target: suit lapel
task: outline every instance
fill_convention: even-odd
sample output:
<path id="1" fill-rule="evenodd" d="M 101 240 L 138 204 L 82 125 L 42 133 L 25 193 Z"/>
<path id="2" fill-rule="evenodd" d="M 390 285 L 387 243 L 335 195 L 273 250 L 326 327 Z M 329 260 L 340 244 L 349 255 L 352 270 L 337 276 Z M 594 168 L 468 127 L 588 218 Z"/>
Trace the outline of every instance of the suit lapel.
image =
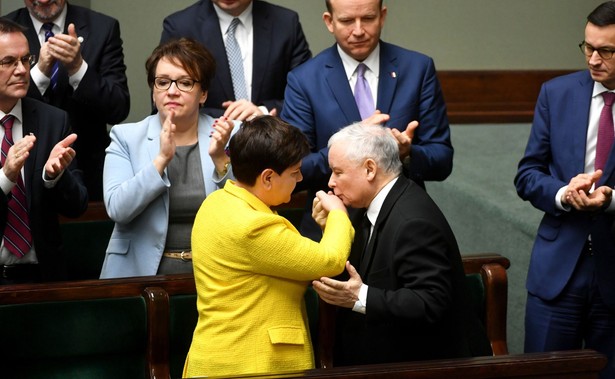
<path id="1" fill-rule="evenodd" d="M 381 229 L 386 222 L 393 207 L 396 203 L 398 199 L 408 187 L 409 183 L 402 175 L 397 180 L 386 197 L 379 213 L 375 224 L 373 228 L 372 234 L 366 249 L 364 258 L 361 262 L 359 269 L 359 274 L 365 281 L 375 255 L 375 248 L 378 244 Z"/>
<path id="2" fill-rule="evenodd" d="M 270 16 L 265 10 L 260 2 L 253 2 L 253 56 L 252 60 L 253 64 L 252 77 L 252 90 L 251 99 L 260 99 L 260 93 L 257 92 L 263 87 L 261 84 L 265 77 L 267 72 L 267 68 L 270 67 L 269 56 L 270 58 L 270 45 L 274 38 L 272 34 L 272 27 L 269 20 Z"/>
<path id="3" fill-rule="evenodd" d="M 588 117 L 591 101 L 591 97 L 593 89 L 593 82 L 589 74 L 578 83 L 579 87 L 577 91 L 573 91 L 573 99 L 570 106 L 578 112 L 572 112 L 570 121 L 571 141 L 577 141 L 572 146 L 571 163 L 570 167 L 571 171 L 568 174 L 572 177 L 585 171 L 585 165 L 586 147 L 588 124 Z"/>
<path id="4" fill-rule="evenodd" d="M 40 141 L 46 138 L 46 136 L 40 133 L 41 130 L 39 122 L 41 118 L 38 114 L 30 99 L 24 98 L 22 101 L 22 115 L 23 119 L 22 122 L 23 134 L 26 135 L 30 133 L 34 134 Z M 35 145 L 26 161 L 24 169 L 24 179 L 28 204 L 29 207 L 31 203 L 32 185 L 32 179 L 36 160 L 37 160 L 38 146 L 45 146 L 41 143 Z"/>
<path id="5" fill-rule="evenodd" d="M 154 160 L 160 151 L 160 134 L 162 126 L 159 114 L 155 114 L 157 115 L 150 116 L 148 124 L 146 145 L 149 156 L 149 160 L 152 161 Z M 167 190 L 162 197 L 164 206 L 168 217 L 169 201 L 169 196 Z M 164 173 L 168 175 L 167 169 L 165 167 Z"/>
<path id="6" fill-rule="evenodd" d="M 380 66 L 377 103 L 376 109 L 380 110 L 382 112 L 389 115 L 398 80 L 397 76 L 401 74 L 397 68 L 397 57 L 393 55 L 389 47 L 386 43 L 380 42 Z"/>
<path id="7" fill-rule="evenodd" d="M 338 108 L 344 115 L 348 124 L 361 120 L 361 117 L 349 84 L 341 59 L 337 50 L 337 45 L 335 45 L 329 49 L 330 53 L 328 59 L 325 63 L 326 74 L 325 72 L 326 81 L 335 99 L 339 106 Z"/>
<path id="8" fill-rule="evenodd" d="M 81 51 L 83 56 L 88 57 L 89 48 L 89 44 L 88 44 L 90 36 L 89 31 L 90 31 L 89 18 L 84 15 L 79 15 L 77 9 L 67 4 L 67 13 L 64 33 L 68 34 L 68 25 L 72 22 L 75 26 L 76 32 L 78 37 L 82 37 L 83 41 L 81 44 Z M 83 58 L 86 60 L 87 62 L 87 58 Z"/>
<path id="9" fill-rule="evenodd" d="M 349 262 L 358 270 L 361 259 L 362 251 L 363 241 L 359 241 L 357 233 L 359 233 L 361 229 L 361 225 L 362 219 L 366 209 L 361 209 L 354 212 L 354 216 L 352 219 L 352 224 L 354 228 L 355 232 L 355 239 L 352 244 L 349 258 Z"/>

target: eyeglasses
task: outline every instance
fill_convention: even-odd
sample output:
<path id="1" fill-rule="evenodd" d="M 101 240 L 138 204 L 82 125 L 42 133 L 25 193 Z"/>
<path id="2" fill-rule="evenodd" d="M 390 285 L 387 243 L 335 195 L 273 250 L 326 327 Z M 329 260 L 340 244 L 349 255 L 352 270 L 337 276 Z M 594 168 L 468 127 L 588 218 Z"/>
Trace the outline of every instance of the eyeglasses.
<path id="1" fill-rule="evenodd" d="M 0 60 L 0 67 L 11 67 L 15 68 L 18 66 L 18 62 L 20 62 L 25 66 L 31 66 L 35 64 L 36 62 L 36 56 L 31 54 L 28 54 L 20 58 L 10 57 Z"/>
<path id="2" fill-rule="evenodd" d="M 604 60 L 608 60 L 612 58 L 614 53 L 615 53 L 615 49 L 601 48 L 596 48 L 588 44 L 584 41 L 583 42 L 579 44 L 579 46 L 584 55 L 588 57 L 592 56 L 595 51 L 598 52 L 599 56 Z"/>
<path id="3" fill-rule="evenodd" d="M 161 90 L 168 90 L 174 82 L 177 88 L 181 91 L 186 92 L 190 92 L 198 81 L 188 78 L 182 78 L 174 80 L 168 78 L 162 77 L 155 77 L 154 81 L 154 85 L 156 89 Z"/>

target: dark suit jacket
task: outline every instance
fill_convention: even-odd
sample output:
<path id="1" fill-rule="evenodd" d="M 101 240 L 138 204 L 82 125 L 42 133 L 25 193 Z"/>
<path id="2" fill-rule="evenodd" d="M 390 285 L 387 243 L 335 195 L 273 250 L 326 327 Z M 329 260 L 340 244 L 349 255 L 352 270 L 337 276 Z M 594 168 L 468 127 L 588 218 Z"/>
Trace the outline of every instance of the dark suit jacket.
<path id="1" fill-rule="evenodd" d="M 26 98 L 22 99 L 23 134 L 33 133 L 37 139 L 24 168 L 24 177 L 32 237 L 42 275 L 43 280 L 59 280 L 66 279 L 65 258 L 62 249 L 62 242 L 58 218 L 60 214 L 69 217 L 78 217 L 86 211 L 88 200 L 87 191 L 83 183 L 80 172 L 73 165 L 66 170 L 53 188 L 45 188 L 42 178 L 44 167 L 54 146 L 71 133 L 68 117 L 66 112 L 33 99 Z M 9 197 L 0 190 L 0 227 L 3 232 L 6 225 L 7 204 Z"/>
<path id="2" fill-rule="evenodd" d="M 469 334 L 478 325 L 474 315 L 470 315 L 466 303 L 465 276 L 456 240 L 445 218 L 436 205 L 421 187 L 402 175 L 394 185 L 384 201 L 363 259 L 359 263 L 360 253 L 353 244 L 350 261 L 357 269 L 368 289 L 366 315 L 361 314 L 346 308 L 338 308 L 334 364 L 339 365 L 364 364 L 461 357 L 489 353 L 488 342 L 483 334 L 483 352 L 476 352 L 470 347 Z"/>
<path id="3" fill-rule="evenodd" d="M 377 109 L 391 116 L 386 126 L 404 131 L 410 121 L 416 120 L 420 123 L 412 143 L 412 159 L 408 174 L 419 185 L 424 186 L 424 181 L 446 179 L 452 170 L 453 152 L 445 103 L 432 59 L 422 54 L 380 41 L 380 64 Z M 327 143 L 330 137 L 341 128 L 361 120 L 337 47 L 333 45 L 305 64 L 289 73 L 281 118 L 300 129 L 308 138 L 311 148 L 311 154 L 302 160 L 303 182 L 298 184 L 298 190 L 308 188 L 313 192 L 326 188 L 330 174 Z M 320 234 L 319 229 L 311 219 L 310 212 L 305 212 L 302 222 L 302 233 L 311 237 Z"/>
<path id="4" fill-rule="evenodd" d="M 84 175 L 84 179 L 92 200 L 102 200 L 102 173 L 105 155 L 104 151 L 110 142 L 107 130 L 107 124 L 118 124 L 128 116 L 130 103 L 119 24 L 117 20 L 85 8 L 67 4 L 66 29 L 70 23 L 74 23 L 78 35 L 84 38 L 81 46 L 83 59 L 87 62 L 89 67 L 77 89 L 73 90 L 68 81 L 68 75 L 64 67 L 60 64 L 60 75 L 57 88 L 53 92 L 49 87 L 45 94 L 41 94 L 35 84 L 30 84 L 28 96 L 49 103 L 68 112 L 73 131 L 79 135 L 74 147 L 79 155 L 78 164 Z M 4 16 L 28 28 L 26 33 L 31 54 L 39 55 L 40 45 L 37 33 L 34 29 L 27 8 L 22 8 Z"/>
<path id="5" fill-rule="evenodd" d="M 559 211 L 555 205 L 555 197 L 558 190 L 568 184 L 571 178 L 584 172 L 589 111 L 594 82 L 586 70 L 553 79 L 543 84 L 537 103 L 531 132 L 524 156 L 521 160 L 515 180 L 516 189 L 520 197 L 531 202 L 533 206 L 545 212 L 539 227 L 531 257 L 527 280 L 527 291 L 545 300 L 552 300 L 560 294 L 570 279 L 589 235 L 591 236 L 599 288 L 604 302 L 615 310 L 615 282 L 612 277 L 615 270 L 615 240 L 610 230 L 614 218 L 612 213 L 598 212 Z M 602 177 L 597 185 L 615 186 L 615 155 L 612 149 Z"/>
<path id="6" fill-rule="evenodd" d="M 253 51 L 252 102 L 257 105 L 265 105 L 269 110 L 276 108 L 279 115 L 282 108 L 287 72 L 310 58 L 311 54 L 300 24 L 298 15 L 294 11 L 259 0 L 253 0 Z M 209 89 L 204 111 L 214 117 L 220 117 L 224 112 L 222 102 L 229 100 L 235 100 L 229 66 L 224 43 L 217 15 L 210 0 L 201 0 L 191 6 L 169 16 L 164 20 L 161 42 L 174 38 L 189 37 L 201 42 L 212 54 L 216 62 L 216 73 Z"/>

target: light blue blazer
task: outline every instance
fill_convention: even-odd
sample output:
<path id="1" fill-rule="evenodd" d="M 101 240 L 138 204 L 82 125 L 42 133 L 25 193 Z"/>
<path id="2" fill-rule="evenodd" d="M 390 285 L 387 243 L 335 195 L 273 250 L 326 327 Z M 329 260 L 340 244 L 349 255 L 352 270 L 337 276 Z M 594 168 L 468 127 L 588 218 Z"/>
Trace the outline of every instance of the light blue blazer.
<path id="1" fill-rule="evenodd" d="M 115 224 L 105 256 L 100 278 L 108 278 L 155 275 L 158 269 L 165 246 L 169 215 L 169 192 L 170 184 L 166 171 L 162 177 L 153 165 L 153 160 L 159 154 L 161 124 L 159 115 L 152 115 L 137 123 L 130 123 L 113 126 L 110 133 L 111 142 L 106 151 L 103 179 L 104 202 L 108 214 Z M 198 123 L 199 150 L 206 194 L 207 195 L 224 186 L 227 178 L 232 177 L 231 169 L 224 178 L 217 180 L 214 165 L 208 153 L 210 141 L 209 136 L 215 119 L 206 115 L 200 115 Z M 239 123 L 236 123 L 233 134 L 239 129 Z"/>

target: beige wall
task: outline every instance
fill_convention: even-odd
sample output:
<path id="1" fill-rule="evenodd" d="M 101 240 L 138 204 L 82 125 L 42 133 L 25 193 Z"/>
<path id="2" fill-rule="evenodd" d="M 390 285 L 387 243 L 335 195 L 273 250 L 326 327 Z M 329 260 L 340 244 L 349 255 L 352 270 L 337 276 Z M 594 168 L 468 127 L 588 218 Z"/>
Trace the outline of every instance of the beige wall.
<path id="1" fill-rule="evenodd" d="M 583 58 L 577 46 L 583 39 L 583 31 L 587 14 L 604 0 L 386 0 L 385 4 L 390 9 L 382 38 L 386 41 L 423 52 L 433 57 L 439 70 L 539 69 L 575 69 L 584 67 Z M 132 104 L 128 121 L 140 120 L 149 113 L 149 91 L 146 84 L 143 65 L 146 58 L 159 41 L 163 18 L 174 11 L 187 7 L 197 0 L 71 0 L 74 4 L 90 5 L 92 9 L 117 18 L 121 26 Z M 270 2 L 285 6 L 298 12 L 311 49 L 314 54 L 333 44 L 333 40 L 324 26 L 321 17 L 324 10 L 324 0 L 270 0 Z M 22 0 L 0 0 L 0 14 L 4 14 L 24 5 Z"/>

